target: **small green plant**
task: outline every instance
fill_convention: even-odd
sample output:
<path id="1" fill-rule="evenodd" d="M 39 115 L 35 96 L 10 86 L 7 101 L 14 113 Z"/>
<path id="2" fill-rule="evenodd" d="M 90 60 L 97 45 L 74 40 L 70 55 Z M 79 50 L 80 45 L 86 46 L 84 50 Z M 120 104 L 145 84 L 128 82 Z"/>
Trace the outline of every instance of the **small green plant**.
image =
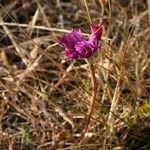
<path id="1" fill-rule="evenodd" d="M 76 145 L 74 145 L 73 147 L 72 145 L 72 150 L 81 150 L 80 146 Z"/>
<path id="2" fill-rule="evenodd" d="M 137 109 L 137 116 L 139 116 L 141 118 L 146 117 L 150 117 L 150 104 L 145 104 L 143 105 Z"/>
<path id="3" fill-rule="evenodd" d="M 22 138 L 21 136 L 22 142 L 26 144 L 30 142 L 29 128 L 28 127 L 26 124 L 24 124 L 21 126 Z"/>
<path id="4" fill-rule="evenodd" d="M 140 119 L 145 120 L 145 119 L 150 117 L 150 104 L 147 104 L 147 103 L 139 107 L 133 112 L 129 111 L 127 114 L 126 119 L 127 123 L 131 126 L 135 125 L 138 121 Z"/>

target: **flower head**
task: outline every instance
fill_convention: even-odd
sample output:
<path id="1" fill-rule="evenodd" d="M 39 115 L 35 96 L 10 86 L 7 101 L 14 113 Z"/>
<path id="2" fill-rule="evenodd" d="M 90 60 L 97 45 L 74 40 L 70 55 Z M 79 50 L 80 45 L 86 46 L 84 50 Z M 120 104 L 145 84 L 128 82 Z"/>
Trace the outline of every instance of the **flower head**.
<path id="1" fill-rule="evenodd" d="M 98 49 L 101 45 L 99 43 L 100 37 L 101 39 L 102 31 L 102 23 L 99 24 L 95 26 L 91 25 L 91 29 L 92 33 L 89 39 L 84 38 L 80 30 L 75 30 L 71 31 L 68 35 L 65 35 L 59 39 L 59 44 L 65 48 L 65 51 L 62 53 L 65 54 L 68 58 L 69 60 L 78 59 L 87 59 L 93 55 Z"/>

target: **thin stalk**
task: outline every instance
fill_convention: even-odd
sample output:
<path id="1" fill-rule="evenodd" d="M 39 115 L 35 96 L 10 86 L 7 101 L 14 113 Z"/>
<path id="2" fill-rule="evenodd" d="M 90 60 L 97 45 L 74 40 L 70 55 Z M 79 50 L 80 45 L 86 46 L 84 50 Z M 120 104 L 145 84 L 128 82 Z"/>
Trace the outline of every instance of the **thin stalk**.
<path id="1" fill-rule="evenodd" d="M 95 74 L 95 67 L 93 63 L 91 64 L 89 64 L 90 71 L 91 75 L 92 89 L 92 98 L 90 104 L 90 106 L 87 113 L 87 117 L 85 121 L 84 129 L 83 129 L 81 134 L 79 138 L 74 142 L 76 144 L 80 142 L 84 137 L 88 129 L 89 124 L 92 116 L 96 101 L 97 88 L 97 84 Z"/>
<path id="2" fill-rule="evenodd" d="M 90 13 L 90 9 L 89 11 L 87 0 L 84 0 L 85 5 L 87 12 L 90 24 L 91 23 L 92 25 L 92 19 Z"/>

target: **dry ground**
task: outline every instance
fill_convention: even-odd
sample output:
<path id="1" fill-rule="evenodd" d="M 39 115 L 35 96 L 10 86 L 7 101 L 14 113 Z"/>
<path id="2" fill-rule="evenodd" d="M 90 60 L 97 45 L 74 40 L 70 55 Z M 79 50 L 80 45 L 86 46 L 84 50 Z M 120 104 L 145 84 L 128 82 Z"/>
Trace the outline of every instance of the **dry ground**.
<path id="1" fill-rule="evenodd" d="M 0 3 L 0 149 L 3 150 L 39 149 L 44 150 L 48 149 L 56 150 L 60 149 L 87 150 L 127 150 L 146 150 L 150 149 L 150 75 L 150 4 L 149 0 L 87 0 L 90 13 L 94 24 L 98 23 L 102 18 L 104 23 L 102 43 L 102 48 L 95 58 L 97 82 L 98 86 L 97 103 L 89 127 L 89 129 L 80 145 L 77 146 L 73 145 L 74 140 L 78 138 L 83 127 L 83 123 L 87 112 L 91 95 L 91 83 L 88 65 L 83 61 L 68 61 L 62 54 L 62 49 L 57 43 L 59 37 L 67 33 L 73 28 L 81 28 L 82 32 L 90 34 L 89 21 L 85 6 L 84 0 L 1 0 Z"/>

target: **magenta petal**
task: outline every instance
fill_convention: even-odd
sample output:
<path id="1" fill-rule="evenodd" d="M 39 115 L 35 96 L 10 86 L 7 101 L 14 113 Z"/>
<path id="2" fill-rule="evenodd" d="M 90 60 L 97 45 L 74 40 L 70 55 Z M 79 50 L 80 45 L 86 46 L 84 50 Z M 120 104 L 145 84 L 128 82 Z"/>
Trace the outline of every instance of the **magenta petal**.
<path id="1" fill-rule="evenodd" d="M 68 34 L 69 35 L 63 36 L 63 37 L 58 40 L 60 41 L 58 41 L 60 45 L 64 47 L 66 49 L 72 49 L 73 50 L 76 43 L 81 41 L 85 39 L 84 38 L 82 35 L 81 31 L 79 30 L 74 31 L 76 30 L 73 31 Z"/>
<path id="2" fill-rule="evenodd" d="M 58 41 L 59 44 L 64 47 L 66 46 L 67 40 L 66 36 L 62 36 Z"/>
<path id="3" fill-rule="evenodd" d="M 78 57 L 78 52 L 70 50 L 66 50 L 62 53 L 67 56 L 69 60 L 78 59 L 79 55 Z"/>
<path id="4" fill-rule="evenodd" d="M 99 23 L 99 24 L 95 26 L 91 25 L 90 25 L 92 33 L 92 36 L 97 38 L 99 41 L 102 35 L 102 28 L 103 24 L 101 23 Z"/>
<path id="5" fill-rule="evenodd" d="M 69 55 L 68 54 L 68 59 L 71 60 L 75 59 L 79 59 L 79 57 L 78 53 L 74 52 L 76 53 L 73 53 Z"/>
<path id="6" fill-rule="evenodd" d="M 89 48 L 90 46 L 94 54 L 95 50 L 96 52 L 99 47 L 99 41 L 95 38 L 91 37 L 88 41 Z"/>
<path id="7" fill-rule="evenodd" d="M 79 54 L 79 59 L 85 59 L 89 58 L 92 54 L 93 52 L 93 48 L 89 46 L 91 45 L 88 44 L 88 41 L 81 41 L 83 42 L 78 42 L 75 47 L 76 48 L 76 52 L 77 50 Z"/>

